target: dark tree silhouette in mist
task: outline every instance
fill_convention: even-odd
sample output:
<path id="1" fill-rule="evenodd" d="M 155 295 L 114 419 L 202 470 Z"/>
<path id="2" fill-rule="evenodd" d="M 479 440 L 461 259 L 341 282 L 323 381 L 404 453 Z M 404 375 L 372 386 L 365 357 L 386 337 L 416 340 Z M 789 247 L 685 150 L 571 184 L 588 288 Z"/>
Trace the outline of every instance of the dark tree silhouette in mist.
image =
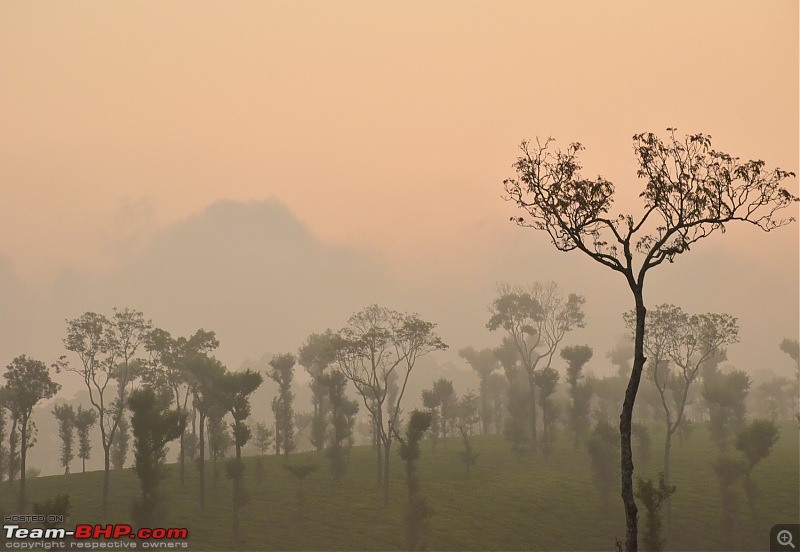
<path id="1" fill-rule="evenodd" d="M 492 412 L 488 402 L 489 396 L 488 383 L 490 375 L 501 367 L 492 349 L 488 348 L 477 350 L 471 347 L 459 349 L 459 354 L 472 368 L 477 374 L 480 380 L 481 422 L 481 434 L 489 433 L 488 427 L 492 421 Z"/>
<path id="2" fill-rule="evenodd" d="M 58 426 L 59 437 L 61 441 L 61 454 L 59 460 L 61 465 L 65 470 L 64 474 L 69 474 L 69 466 L 74 457 L 74 435 L 76 416 L 74 408 L 68 404 L 61 404 L 55 406 L 52 412 L 57 420 Z"/>
<path id="3" fill-rule="evenodd" d="M 379 442 L 377 448 L 377 476 L 378 486 L 382 491 L 385 505 L 389 500 L 389 472 L 391 444 L 397 431 L 395 425 L 399 417 L 402 401 L 410 375 L 419 357 L 448 347 L 435 332 L 435 324 L 424 320 L 415 314 L 400 313 L 377 305 L 371 305 L 351 316 L 346 326 L 333 338 L 337 364 L 340 370 L 355 387 L 371 417 Z M 397 374 L 398 391 L 394 397 L 389 393 L 393 374 Z"/>
<path id="4" fill-rule="evenodd" d="M 140 481 L 142 492 L 142 498 L 133 502 L 133 519 L 140 527 L 157 526 L 161 520 L 160 511 L 163 506 L 163 502 L 158 492 L 160 483 L 165 476 L 163 471 L 166 453 L 165 447 L 168 442 L 179 438 L 186 423 L 186 414 L 180 410 L 170 410 L 171 397 L 169 391 L 163 390 L 158 393 L 148 386 L 132 391 L 127 401 L 128 406 L 132 413 L 131 422 L 134 437 L 135 455 L 135 469 Z"/>
<path id="5" fill-rule="evenodd" d="M 747 222 L 765 231 L 771 231 L 794 220 L 779 218 L 778 212 L 799 200 L 780 184 L 796 174 L 779 169 L 767 170 L 762 160 L 742 161 L 738 158 L 712 149 L 710 136 L 698 133 L 678 139 L 674 129 L 667 129 L 670 135 L 665 141 L 651 132 L 633 136 L 634 151 L 639 167 L 636 175 L 646 182 L 641 196 L 645 208 L 639 217 L 629 214 L 609 215 L 615 195 L 614 184 L 600 176 L 593 180 L 582 177 L 578 154 L 584 147 L 578 143 L 571 143 L 566 150 L 551 150 L 553 139 L 521 144 L 522 154 L 514 165 L 516 176 L 504 181 L 507 199 L 526 212 L 525 216 L 511 217 L 517 224 L 546 232 L 555 247 L 562 251 L 579 250 L 603 266 L 620 274 L 631 291 L 636 315 L 633 363 L 620 416 L 621 486 L 626 522 L 626 550 L 635 551 L 638 546 L 637 529 L 638 511 L 634 497 L 631 431 L 634 404 L 646 358 L 643 345 L 646 309 L 644 295 L 645 276 L 650 270 L 688 251 L 696 243 L 733 222 Z"/>
<path id="6" fill-rule="evenodd" d="M 585 440 L 590 426 L 590 413 L 592 390 L 582 373 L 583 367 L 593 357 L 593 349 L 586 345 L 578 345 L 561 348 L 560 356 L 567 361 L 567 382 L 569 386 L 569 395 L 571 402 L 568 413 L 568 424 L 574 434 L 574 444 L 576 451 Z"/>
<path id="7" fill-rule="evenodd" d="M 90 402 L 96 413 L 104 455 L 104 475 L 102 491 L 102 511 L 107 514 L 110 479 L 111 450 L 130 387 L 140 375 L 142 364 L 135 356 L 152 327 L 151 322 L 145 320 L 142 312 L 126 308 L 122 309 L 114 308 L 112 318 L 93 312 L 86 312 L 79 318 L 67 321 L 67 337 L 63 340 L 66 349 L 76 354 L 81 362 L 77 365 L 70 364 L 65 356 L 61 356 L 55 365 L 57 372 L 64 371 L 74 372 L 81 377 L 88 390 Z M 116 385 L 116 397 L 111 396 L 109 385 L 113 381 Z"/>
<path id="8" fill-rule="evenodd" d="M 89 431 L 97 421 L 97 412 L 94 410 L 88 410 L 79 405 L 75 414 L 75 427 L 78 438 L 78 442 L 79 448 L 78 455 L 82 462 L 82 472 L 85 472 L 86 462 L 90 457 L 91 449 L 91 444 L 89 436 Z"/>
<path id="9" fill-rule="evenodd" d="M 23 512 L 26 504 L 26 467 L 27 451 L 33 444 L 31 433 L 31 416 L 34 408 L 40 401 L 52 398 L 62 386 L 52 381 L 48 368 L 43 362 L 22 355 L 13 359 L 8 366 L 5 374 L 7 394 L 6 403 L 18 422 L 18 429 L 20 436 L 20 492 L 18 496 L 18 508 Z"/>
<path id="10" fill-rule="evenodd" d="M 490 331 L 504 329 L 517 351 L 519 359 L 527 375 L 530 393 L 530 441 L 533 452 L 537 451 L 537 382 L 543 377 L 538 374 L 545 368 L 549 369 L 557 349 L 567 332 L 584 326 L 583 297 L 575 294 L 569 294 L 565 300 L 556 282 L 537 283 L 526 289 L 516 286 L 503 285 L 498 287 L 498 296 L 489 307 L 491 316 L 486 325 Z M 549 382 L 549 378 L 545 376 L 544 381 Z M 543 361 L 543 367 L 538 366 Z"/>
<path id="11" fill-rule="evenodd" d="M 399 453 L 406 465 L 406 479 L 408 498 L 405 520 L 406 530 L 406 549 L 410 551 L 425 550 L 425 532 L 431 511 L 425 498 L 421 493 L 421 483 L 417 469 L 417 462 L 421 453 L 420 444 L 424 432 L 430 427 L 431 413 L 415 410 L 411 414 L 404 439 L 398 434 L 395 435 L 400 443 Z"/>

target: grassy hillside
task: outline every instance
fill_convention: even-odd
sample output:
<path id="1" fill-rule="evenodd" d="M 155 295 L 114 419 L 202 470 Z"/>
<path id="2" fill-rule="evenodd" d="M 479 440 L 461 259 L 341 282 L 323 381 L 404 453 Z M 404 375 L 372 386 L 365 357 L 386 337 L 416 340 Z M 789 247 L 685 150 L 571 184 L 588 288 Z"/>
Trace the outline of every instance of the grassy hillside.
<path id="1" fill-rule="evenodd" d="M 621 501 L 615 494 L 606 507 L 601 504 L 594 486 L 587 457 L 571 450 L 569 438 L 563 433 L 551 458 L 513 455 L 501 436 L 474 437 L 474 446 L 480 456 L 469 479 L 459 458 L 460 440 L 453 438 L 433 452 L 430 442 L 425 443 L 420 466 L 423 490 L 435 512 L 429 523 L 429 550 L 609 550 L 625 532 Z M 242 530 L 246 549 L 325 550 L 387 550 L 403 548 L 404 475 L 399 457 L 394 452 L 390 506 L 382 506 L 375 485 L 375 460 L 370 447 L 353 448 L 349 473 L 339 484 L 331 480 L 325 460 L 309 452 L 289 457 L 293 463 L 319 462 L 321 468 L 305 480 L 305 513 L 302 519 L 297 516 L 297 484 L 282 466 L 283 458 L 265 457 L 266 471 L 263 482 L 255 482 L 254 458 L 247 458 L 246 484 L 252 501 L 243 509 Z M 679 550 L 723 550 L 720 528 L 721 507 L 717 481 L 710 464 L 717 454 L 704 428 L 699 426 L 685 446 L 673 446 L 673 482 L 679 487 L 673 503 L 673 526 L 668 548 Z M 797 521 L 800 516 L 797 424 L 785 424 L 772 456 L 759 465 L 753 475 L 761 489 L 758 523 L 752 519 L 745 499 L 740 491 L 739 550 L 767 550 L 769 530 L 774 523 Z M 209 479 L 206 511 L 201 511 L 197 503 L 197 470 L 188 467 L 186 487 L 181 490 L 176 466 L 162 485 L 169 502 L 164 527 L 189 527 L 191 550 L 230 550 L 231 485 L 222 473 L 216 485 Z M 37 478 L 29 481 L 30 496 L 34 501 L 63 491 L 69 494 L 73 503 L 71 523 L 129 522 L 130 500 L 140 492 L 133 469 L 111 473 L 111 512 L 103 519 L 99 506 L 102 472 Z M 652 461 L 648 464 L 637 462 L 637 476 L 654 477 L 660 468 L 660 435 L 653 429 Z M 0 501 L 7 512 L 14 512 L 7 482 L 3 484 Z"/>

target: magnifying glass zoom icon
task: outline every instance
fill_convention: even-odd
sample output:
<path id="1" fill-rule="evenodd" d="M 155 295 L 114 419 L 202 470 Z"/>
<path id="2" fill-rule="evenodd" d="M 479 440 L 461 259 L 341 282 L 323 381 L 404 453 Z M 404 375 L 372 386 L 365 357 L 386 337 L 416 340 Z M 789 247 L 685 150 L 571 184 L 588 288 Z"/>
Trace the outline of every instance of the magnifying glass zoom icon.
<path id="1" fill-rule="evenodd" d="M 776 534 L 776 539 L 779 544 L 783 546 L 789 546 L 793 549 L 796 548 L 792 541 L 792 533 L 788 530 L 781 530 Z"/>

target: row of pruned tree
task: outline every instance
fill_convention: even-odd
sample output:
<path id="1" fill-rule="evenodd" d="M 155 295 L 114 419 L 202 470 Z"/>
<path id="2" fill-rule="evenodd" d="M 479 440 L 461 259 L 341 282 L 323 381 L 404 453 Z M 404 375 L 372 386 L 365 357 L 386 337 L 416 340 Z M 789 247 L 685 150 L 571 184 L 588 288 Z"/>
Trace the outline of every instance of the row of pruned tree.
<path id="1" fill-rule="evenodd" d="M 142 484 L 142 498 L 134 504 L 134 519 L 141 524 L 154 524 L 162 508 L 157 485 L 162 477 L 167 443 L 177 440 L 180 484 L 184 485 L 186 464 L 196 464 L 199 471 L 198 500 L 205 506 L 205 465 L 207 444 L 212 450 L 216 474 L 217 452 L 226 450 L 228 437 L 236 455 L 226 463 L 226 473 L 233 481 L 233 541 L 239 542 L 239 509 L 248 501 L 243 480 L 242 447 L 251 440 L 250 397 L 263 381 L 261 373 L 250 369 L 233 373 L 211 354 L 219 345 L 214 333 L 201 329 L 188 337 L 176 337 L 147 321 L 141 311 L 115 308 L 111 316 L 90 312 L 68 322 L 64 344 L 70 356 L 64 355 L 52 366 L 57 372 L 76 373 L 87 387 L 89 407 L 58 403 L 52 411 L 58 422 L 62 465 L 67 473 L 76 451 L 84 466 L 91 449 L 89 431 L 97 426 L 104 457 L 104 473 L 101 503 L 104 513 L 108 507 L 111 467 L 124 465 L 129 439 L 134 441 L 135 467 Z M 312 375 L 312 442 L 319 453 L 325 452 L 336 480 L 344 474 L 359 404 L 348 396 L 348 386 L 352 385 L 370 416 L 380 446 L 376 447 L 378 486 L 384 499 L 388 501 L 388 477 L 392 443 L 400 438 L 403 399 L 408 379 L 419 357 L 447 347 L 435 333 L 435 325 L 419 317 L 372 305 L 353 315 L 341 331 L 312 334 L 298 352 L 273 356 L 265 373 L 279 385 L 272 403 L 275 420 L 274 432 L 262 423 L 255 423 L 255 444 L 263 454 L 273 442 L 277 453 L 287 455 L 296 447 L 292 387 L 295 365 L 298 360 Z M 11 477 L 20 472 L 19 505 L 25 505 L 25 452 L 33 445 L 35 427 L 30 417 L 36 403 L 54 397 L 59 388 L 45 364 L 23 356 L 15 359 L 6 374 L 7 383 L 1 390 L 0 444 L 9 441 L 9 452 L 0 456 Z M 6 436 L 5 414 L 11 412 L 11 432 Z"/>

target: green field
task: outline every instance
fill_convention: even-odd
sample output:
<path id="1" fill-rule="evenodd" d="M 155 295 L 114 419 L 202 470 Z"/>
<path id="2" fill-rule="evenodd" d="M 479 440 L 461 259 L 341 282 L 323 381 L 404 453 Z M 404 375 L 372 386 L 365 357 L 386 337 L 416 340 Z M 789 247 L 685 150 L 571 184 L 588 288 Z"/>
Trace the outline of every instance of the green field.
<path id="1" fill-rule="evenodd" d="M 550 458 L 513 455 L 501 436 L 475 436 L 474 447 L 481 456 L 469 479 L 458 456 L 461 440 L 452 438 L 434 452 L 426 441 L 420 463 L 423 491 L 434 511 L 429 526 L 428 550 L 613 550 L 615 537 L 624 537 L 624 522 L 620 498 L 612 496 L 608 507 L 601 506 L 589 469 L 588 458 L 571 450 L 569 436 L 562 433 Z M 350 471 L 338 485 L 330 476 L 324 459 L 311 452 L 291 456 L 291 463 L 319 462 L 321 468 L 306 479 L 304 486 L 306 501 L 304 518 L 297 518 L 297 484 L 281 465 L 284 459 L 266 456 L 266 475 L 261 483 L 255 481 L 252 457 L 247 459 L 246 485 L 252 501 L 242 510 L 243 550 L 402 550 L 404 541 L 402 521 L 405 501 L 404 474 L 400 459 L 394 452 L 390 505 L 384 508 L 376 490 L 374 454 L 367 446 L 352 449 Z M 673 446 L 673 481 L 679 488 L 673 499 L 673 520 L 668 550 L 723 550 L 720 525 L 721 511 L 718 484 L 710 464 L 717 454 L 703 426 L 697 428 L 686 446 Z M 762 491 L 757 503 L 760 521 L 754 521 L 741 491 L 737 550 L 768 550 L 769 529 L 775 523 L 798 523 L 800 512 L 797 423 L 782 425 L 780 438 L 771 456 L 758 466 L 753 475 Z M 176 466 L 170 466 L 171 474 L 162 484 L 169 502 L 164 527 L 188 527 L 191 550 L 231 550 L 231 484 L 222 474 L 216 487 L 209 477 L 206 511 L 197 506 L 197 471 L 187 466 L 186 488 L 181 490 Z M 31 500 L 38 500 L 57 493 L 69 493 L 73 505 L 70 523 L 129 523 L 131 499 L 139 493 L 138 481 L 132 468 L 112 473 L 110 514 L 104 518 L 99 511 L 102 472 L 36 478 L 28 481 Z M 637 462 L 636 476 L 653 477 L 660 470 L 660 436 L 653 427 L 652 461 L 647 465 Z M 2 503 L 6 513 L 14 511 L 8 483 L 2 483 Z"/>

